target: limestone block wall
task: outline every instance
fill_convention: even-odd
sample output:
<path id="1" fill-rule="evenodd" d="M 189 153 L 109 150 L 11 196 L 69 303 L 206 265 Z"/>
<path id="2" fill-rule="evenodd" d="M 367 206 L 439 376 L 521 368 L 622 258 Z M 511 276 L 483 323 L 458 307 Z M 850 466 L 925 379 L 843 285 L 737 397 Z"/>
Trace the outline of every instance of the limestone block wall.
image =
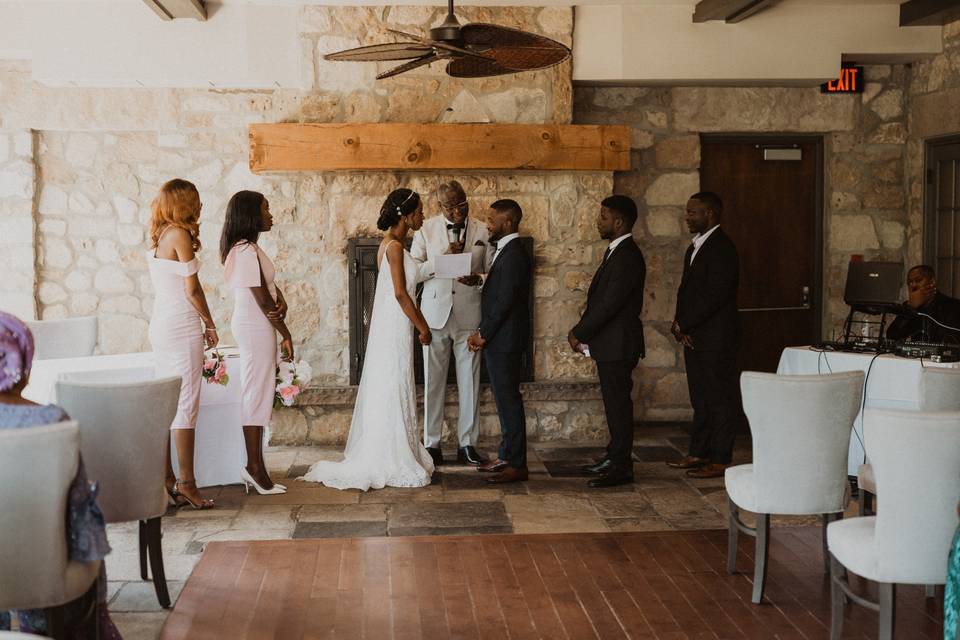
<path id="1" fill-rule="evenodd" d="M 0 275 L 0 309 L 26 319 L 37 318 L 36 291 L 36 268 L 34 207 L 37 187 L 36 168 L 34 162 L 34 134 L 28 130 L 0 130 Z"/>

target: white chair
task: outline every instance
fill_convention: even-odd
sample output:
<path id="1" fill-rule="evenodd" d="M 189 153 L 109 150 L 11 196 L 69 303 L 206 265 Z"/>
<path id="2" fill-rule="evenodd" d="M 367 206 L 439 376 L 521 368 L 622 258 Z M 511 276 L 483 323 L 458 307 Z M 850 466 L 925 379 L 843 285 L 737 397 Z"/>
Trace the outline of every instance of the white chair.
<path id="1" fill-rule="evenodd" d="M 957 522 L 957 506 L 960 493 L 960 412 L 924 412 L 867 410 L 865 418 L 865 444 L 874 468 L 877 489 L 883 497 L 883 506 L 875 516 L 854 518 L 829 524 L 827 531 L 828 544 L 831 555 L 832 639 L 839 639 L 842 631 L 844 603 L 847 599 L 879 612 L 879 639 L 892 639 L 895 618 L 896 584 L 932 585 L 945 583 L 948 554 Z M 878 584 L 878 602 L 872 602 L 852 592 L 842 568 Z"/>
<path id="2" fill-rule="evenodd" d="M 166 470 L 166 451 L 169 428 L 176 414 L 180 388 L 180 377 L 176 376 L 126 384 L 97 383 L 76 381 L 58 381 L 56 395 L 58 402 L 80 426 L 81 449 L 89 477 L 100 484 L 99 502 L 108 523 L 139 521 L 139 543 L 141 578 L 147 580 L 147 555 L 158 600 L 164 609 L 171 605 L 165 578 L 161 544 L 161 517 L 166 512 L 167 500 L 164 485 Z"/>
<path id="3" fill-rule="evenodd" d="M 98 341 L 98 318 L 94 316 L 87 316 L 55 320 L 31 321 L 26 322 L 34 337 L 35 347 L 35 360 L 41 360 L 63 358 L 81 357 L 93 355 Z"/>
<path id="4" fill-rule="evenodd" d="M 738 531 L 756 538 L 756 547 L 752 602 L 759 604 L 763 596 L 767 568 L 770 515 L 800 515 L 823 514 L 825 527 L 828 521 L 843 514 L 849 496 L 846 470 L 847 456 L 853 421 L 859 410 L 865 374 L 859 371 L 824 375 L 804 375 L 788 376 L 745 371 L 740 378 L 744 410 L 749 422 L 753 448 L 753 463 L 728 468 L 725 473 L 725 486 L 729 500 L 728 572 L 735 573 Z M 740 508 L 756 514 L 756 528 L 748 528 L 739 517 Z M 827 570 L 828 557 L 824 540 L 824 565 Z"/>
<path id="5" fill-rule="evenodd" d="M 55 425 L 0 430 L 0 502 L 3 512 L 0 518 L 0 610 L 40 608 L 46 609 L 50 636 L 64 638 L 63 605 L 82 597 L 89 600 L 92 616 L 97 614 L 97 579 L 101 565 L 100 561 L 85 563 L 68 559 L 66 520 L 68 494 L 79 465 L 79 432 L 76 422 L 64 422 Z"/>
<path id="6" fill-rule="evenodd" d="M 960 369 L 936 367 L 924 367 L 920 372 L 920 403 L 919 410 L 926 412 L 960 411 Z M 871 515 L 873 511 L 873 499 L 876 494 L 876 488 L 873 470 L 869 462 L 858 467 L 858 486 L 860 491 L 859 508 L 859 515 Z"/>

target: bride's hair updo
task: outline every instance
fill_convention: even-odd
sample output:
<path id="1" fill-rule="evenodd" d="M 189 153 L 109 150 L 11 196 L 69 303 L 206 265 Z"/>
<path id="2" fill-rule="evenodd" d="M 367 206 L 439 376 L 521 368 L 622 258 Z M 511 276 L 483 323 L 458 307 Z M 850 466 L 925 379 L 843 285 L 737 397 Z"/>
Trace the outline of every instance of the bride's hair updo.
<path id="1" fill-rule="evenodd" d="M 398 188 L 391 192 L 387 197 L 381 209 L 379 218 L 377 222 L 377 228 L 383 232 L 394 226 L 400 221 L 400 217 L 411 214 L 416 211 L 420 204 L 421 199 L 418 193 L 408 188 Z"/>

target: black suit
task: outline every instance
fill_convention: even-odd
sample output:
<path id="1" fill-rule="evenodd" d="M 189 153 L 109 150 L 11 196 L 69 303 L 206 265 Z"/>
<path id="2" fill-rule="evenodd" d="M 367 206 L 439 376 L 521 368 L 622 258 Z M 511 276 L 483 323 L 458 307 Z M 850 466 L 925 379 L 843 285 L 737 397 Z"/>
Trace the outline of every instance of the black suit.
<path id="1" fill-rule="evenodd" d="M 893 340 L 908 340 L 932 342 L 955 342 L 960 341 L 960 332 L 946 329 L 940 326 L 928 318 L 919 315 L 915 316 L 898 316 L 889 326 L 886 331 L 886 338 Z M 917 311 L 931 316 L 944 325 L 960 328 L 960 300 L 948 296 L 938 291 L 930 302 L 920 307 Z"/>
<path id="2" fill-rule="evenodd" d="M 622 241 L 606 256 L 594 276 L 588 291 L 586 308 L 579 322 L 571 331 L 575 338 L 589 346 L 590 355 L 596 362 L 610 439 L 607 449 L 607 457 L 614 465 L 632 472 L 633 406 L 631 395 L 633 383 L 632 373 L 644 352 L 643 328 L 640 316 L 642 310 L 646 267 L 643 254 L 631 236 Z"/>
<path id="3" fill-rule="evenodd" d="M 685 348 L 684 352 L 689 392 L 694 413 L 694 422 L 689 455 L 708 459 L 715 464 L 730 464 L 735 428 L 739 416 L 736 357 L 739 335 L 737 292 L 739 281 L 739 258 L 734 244 L 721 228 L 716 228 L 701 246 L 692 263 L 690 261 L 694 246 L 690 246 L 684 256 L 683 274 L 678 293 L 675 319 L 682 333 L 691 336 L 693 349 Z"/>
<path id="4" fill-rule="evenodd" d="M 532 272 L 531 265 L 523 245 L 516 238 L 507 243 L 496 257 L 484 282 L 481 295 L 482 320 L 478 331 L 485 342 L 483 351 L 502 430 L 499 458 L 514 468 L 526 467 L 526 422 L 520 383 L 522 373 L 521 356 L 529 341 L 531 332 L 529 302 Z"/>

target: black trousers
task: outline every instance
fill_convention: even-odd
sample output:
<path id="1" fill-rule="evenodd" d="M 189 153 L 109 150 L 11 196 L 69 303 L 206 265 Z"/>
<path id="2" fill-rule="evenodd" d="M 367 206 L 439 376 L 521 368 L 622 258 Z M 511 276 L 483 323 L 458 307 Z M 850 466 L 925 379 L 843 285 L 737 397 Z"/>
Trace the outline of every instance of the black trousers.
<path id="1" fill-rule="evenodd" d="M 731 462 L 735 431 L 740 416 L 736 356 L 736 352 L 732 350 L 704 351 L 685 348 L 684 353 L 689 393 L 694 413 L 693 428 L 690 444 L 689 455 L 708 459 L 715 464 L 727 464 Z"/>
<path id="2" fill-rule="evenodd" d="M 633 384 L 632 372 L 638 364 L 638 359 L 631 360 L 601 361 L 596 362 L 606 419 L 610 435 L 610 441 L 607 447 L 607 458 L 615 465 L 632 471 L 632 451 L 634 422 L 633 407 L 631 396 Z"/>
<path id="3" fill-rule="evenodd" d="M 520 387 L 520 381 L 522 372 L 521 361 L 521 353 L 483 351 L 501 427 L 502 438 L 499 450 L 499 458 L 507 462 L 510 467 L 517 468 L 525 467 L 527 463 L 526 430 L 525 412 Z"/>

